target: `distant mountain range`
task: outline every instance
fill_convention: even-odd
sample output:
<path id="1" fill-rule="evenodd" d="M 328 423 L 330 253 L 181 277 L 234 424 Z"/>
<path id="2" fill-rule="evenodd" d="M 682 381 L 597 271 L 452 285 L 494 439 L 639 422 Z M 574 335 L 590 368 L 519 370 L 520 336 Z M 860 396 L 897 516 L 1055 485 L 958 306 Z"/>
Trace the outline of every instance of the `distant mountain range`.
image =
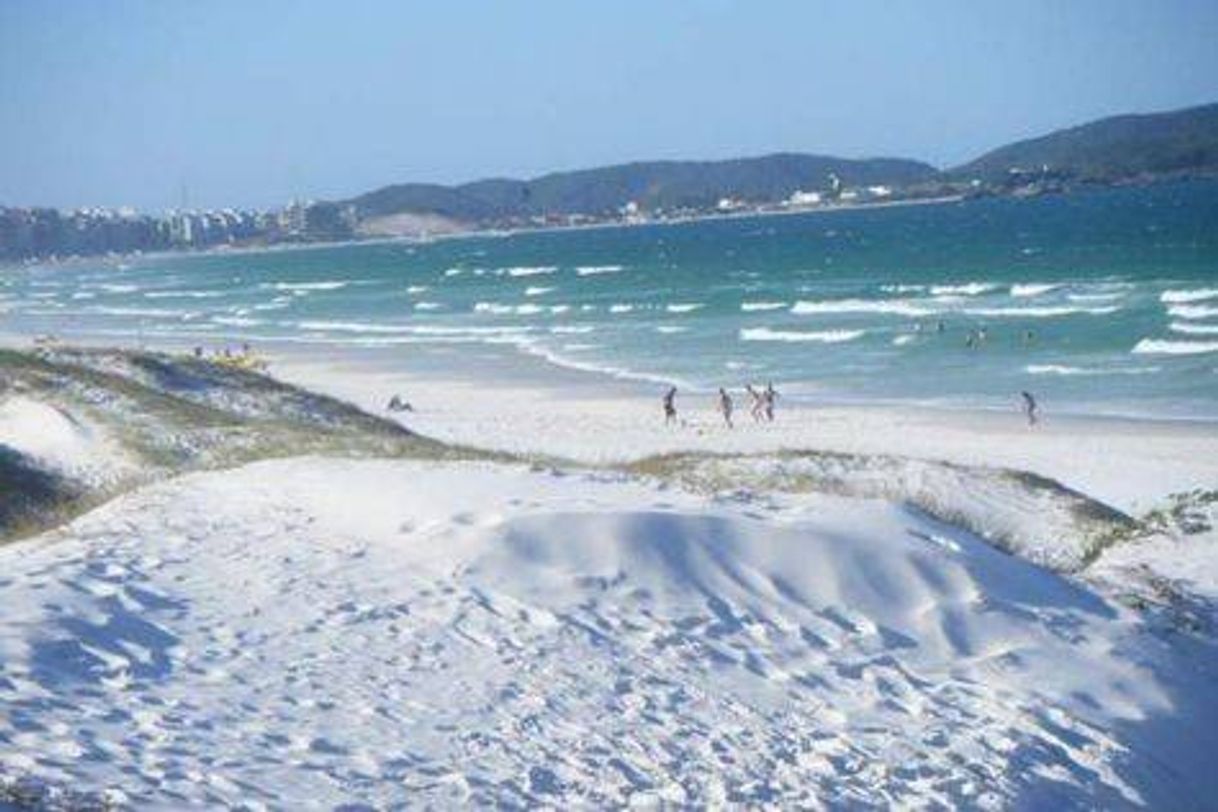
<path id="1" fill-rule="evenodd" d="M 643 212 L 710 212 L 725 198 L 751 206 L 776 205 L 798 191 L 825 191 L 835 175 L 844 187 L 890 186 L 896 198 L 1032 188 L 1037 178 L 1050 178 L 1053 185 L 1036 187 L 1037 191 L 1058 190 L 1065 184 L 1114 182 L 1193 173 L 1218 173 L 1218 103 L 1173 112 L 1111 117 L 998 148 L 968 163 L 942 171 L 922 161 L 896 158 L 853 159 L 790 153 L 732 160 L 639 162 L 578 171 L 552 173 L 528 180 L 490 179 L 453 186 L 413 183 L 391 185 L 332 205 L 352 213 L 362 234 L 436 232 L 482 226 L 530 224 L 545 218 L 615 219 L 631 201 Z"/>
<path id="2" fill-rule="evenodd" d="M 998 148 L 947 173 L 955 177 L 994 180 L 1006 175 L 1013 169 L 1036 170 L 1047 167 L 1052 171 L 1077 180 L 1100 182 L 1119 181 L 1141 176 L 1218 171 L 1218 103 L 1170 112 L 1110 117 Z"/>

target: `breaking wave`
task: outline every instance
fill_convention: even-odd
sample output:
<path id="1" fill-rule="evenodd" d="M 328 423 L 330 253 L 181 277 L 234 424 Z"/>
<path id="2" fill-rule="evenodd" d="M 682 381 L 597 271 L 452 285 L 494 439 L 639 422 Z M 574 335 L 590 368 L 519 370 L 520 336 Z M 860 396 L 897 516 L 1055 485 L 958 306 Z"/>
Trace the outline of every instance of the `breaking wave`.
<path id="1" fill-rule="evenodd" d="M 773 330 L 769 328 L 747 328 L 739 330 L 739 336 L 742 341 L 841 343 L 851 341 L 864 335 L 866 331 L 860 330 L 802 331 L 786 330 Z"/>

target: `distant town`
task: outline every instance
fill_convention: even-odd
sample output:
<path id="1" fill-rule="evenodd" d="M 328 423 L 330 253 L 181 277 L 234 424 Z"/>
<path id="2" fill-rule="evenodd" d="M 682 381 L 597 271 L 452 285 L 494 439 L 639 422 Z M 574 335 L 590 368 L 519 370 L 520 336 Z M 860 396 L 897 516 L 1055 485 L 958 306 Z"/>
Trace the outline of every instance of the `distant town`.
<path id="1" fill-rule="evenodd" d="M 422 183 L 396 184 L 341 201 L 294 201 L 274 211 L 178 209 L 155 215 L 124 208 L 82 208 L 66 211 L 50 208 L 0 207 L 0 262 L 41 261 L 77 257 L 385 238 L 425 239 L 448 234 L 658 222 L 769 212 L 792 212 L 937 199 L 994 196 L 1024 197 L 1065 192 L 1078 187 L 1218 176 L 1218 103 L 1164 113 L 1116 116 L 1000 147 L 958 167 L 941 170 L 921 161 L 893 158 L 852 159 L 789 153 L 733 160 L 643 162 L 551 174 L 526 180 L 489 179 L 453 186 Z"/>
<path id="2" fill-rule="evenodd" d="M 77 257 L 234 248 L 395 237 L 424 239 L 451 233 L 670 222 L 716 216 L 803 211 L 1012 191 L 1011 185 L 998 189 L 976 183 L 939 183 L 900 187 L 888 185 L 847 186 L 831 172 L 822 190 L 798 189 L 780 200 L 753 200 L 726 195 L 706 204 L 650 208 L 632 199 L 609 212 L 561 212 L 505 215 L 467 223 L 424 211 L 403 224 L 399 217 L 394 228 L 385 228 L 385 218 L 363 216 L 355 202 L 293 201 L 278 210 L 263 211 L 231 209 L 173 210 L 158 215 L 141 213 L 129 207 L 113 208 L 96 207 L 73 209 L 0 207 L 0 261 L 67 259 Z M 1016 191 L 1040 194 L 1051 188 L 1040 177 L 1020 179 Z"/>

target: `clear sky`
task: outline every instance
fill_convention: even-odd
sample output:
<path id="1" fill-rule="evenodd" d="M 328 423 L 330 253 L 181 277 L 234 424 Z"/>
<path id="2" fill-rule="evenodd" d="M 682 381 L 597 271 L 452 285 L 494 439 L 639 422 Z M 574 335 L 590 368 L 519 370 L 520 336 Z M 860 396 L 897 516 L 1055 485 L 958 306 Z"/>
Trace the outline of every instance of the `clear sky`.
<path id="1" fill-rule="evenodd" d="M 741 2 L 681 0 L 365 2 L 0 0 L 0 205 L 133 205 L 150 211 L 179 204 L 184 188 L 190 206 L 275 206 L 293 197 L 341 197 L 403 180 L 454 182 L 489 176 L 519 176 L 640 159 L 730 157 L 796 150 L 854 157 L 896 154 L 950 166 L 1011 140 L 1121 112 L 1162 110 L 1218 100 L 1218 0 L 941 0 Z"/>

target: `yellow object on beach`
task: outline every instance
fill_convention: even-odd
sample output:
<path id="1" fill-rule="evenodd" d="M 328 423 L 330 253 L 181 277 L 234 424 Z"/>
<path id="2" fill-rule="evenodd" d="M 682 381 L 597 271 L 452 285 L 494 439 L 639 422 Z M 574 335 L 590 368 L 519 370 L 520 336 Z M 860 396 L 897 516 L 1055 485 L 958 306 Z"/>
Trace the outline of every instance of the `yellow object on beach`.
<path id="1" fill-rule="evenodd" d="M 215 358 L 214 362 L 223 366 L 254 371 L 265 371 L 269 366 L 269 362 L 265 359 L 253 354 L 245 354 L 233 356 Z"/>

